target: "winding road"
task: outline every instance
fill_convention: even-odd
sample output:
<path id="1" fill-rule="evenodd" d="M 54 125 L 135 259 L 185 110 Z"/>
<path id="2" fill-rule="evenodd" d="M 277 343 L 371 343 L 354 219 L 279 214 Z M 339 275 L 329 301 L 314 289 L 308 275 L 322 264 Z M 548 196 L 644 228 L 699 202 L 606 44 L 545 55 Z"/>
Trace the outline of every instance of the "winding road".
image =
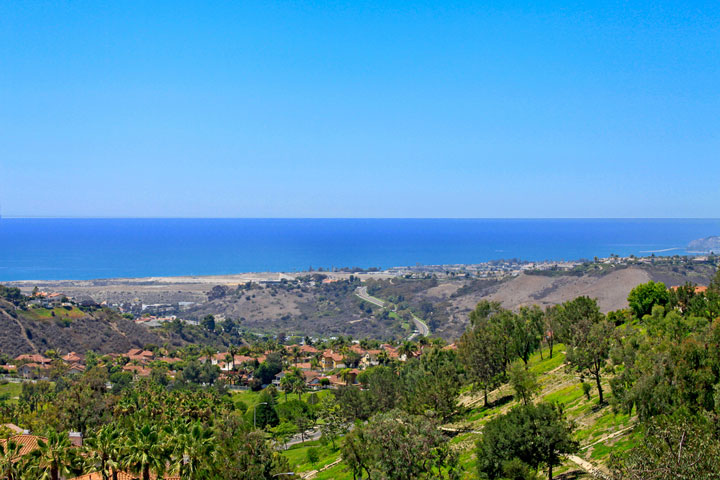
<path id="1" fill-rule="evenodd" d="M 371 296 L 367 291 L 367 287 L 361 286 L 356 289 L 355 295 L 363 300 L 382 308 L 385 307 L 386 302 L 376 297 Z M 430 330 L 426 323 L 412 313 L 412 319 L 418 332 L 411 335 L 409 339 L 411 340 L 418 334 L 426 337 L 430 335 Z"/>

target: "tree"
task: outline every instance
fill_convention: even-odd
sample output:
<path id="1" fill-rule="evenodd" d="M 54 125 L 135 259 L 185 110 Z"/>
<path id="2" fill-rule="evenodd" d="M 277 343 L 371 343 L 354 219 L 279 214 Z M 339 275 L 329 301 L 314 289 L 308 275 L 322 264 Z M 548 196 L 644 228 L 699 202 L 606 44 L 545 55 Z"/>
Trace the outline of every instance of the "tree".
<path id="1" fill-rule="evenodd" d="M 107 425 L 97 430 L 94 436 L 87 437 L 84 442 L 83 447 L 86 467 L 101 474 L 103 480 L 116 479 L 118 470 L 121 468 L 121 455 L 120 450 L 121 438 L 120 431 L 113 425 Z"/>
<path id="2" fill-rule="evenodd" d="M 494 318 L 503 314 L 503 310 L 498 302 L 481 301 L 470 315 L 470 324 L 458 342 L 458 358 L 464 367 L 468 380 L 473 383 L 473 388 L 484 391 L 485 406 L 488 404 L 488 392 L 498 386 L 506 367 L 505 356 L 506 346 L 500 323 Z"/>
<path id="3" fill-rule="evenodd" d="M 459 473 L 457 469 L 458 459 L 456 454 L 450 447 L 446 438 L 437 428 L 437 424 L 422 416 L 412 416 L 397 409 L 386 413 L 377 414 L 366 424 L 358 426 L 343 438 L 342 456 L 356 479 L 366 474 L 368 479 L 403 480 L 448 479 L 459 479 Z"/>
<path id="4" fill-rule="evenodd" d="M 280 389 L 284 392 L 285 398 L 286 403 L 287 401 L 288 392 L 289 393 L 293 391 L 293 384 L 295 379 L 289 375 L 285 374 L 280 380 L 279 385 Z"/>
<path id="5" fill-rule="evenodd" d="M 341 407 L 332 395 L 324 396 L 319 405 L 320 417 L 322 421 L 320 427 L 324 439 L 329 440 L 335 449 L 335 440 L 347 431 L 347 426 L 341 414 Z"/>
<path id="6" fill-rule="evenodd" d="M 255 407 L 248 410 L 248 415 L 251 415 L 250 420 L 253 424 L 255 424 L 262 429 L 267 426 L 274 427 L 278 425 L 279 421 L 278 415 L 275 406 L 276 403 L 274 398 L 265 392 L 260 395 L 259 402 Z"/>
<path id="7" fill-rule="evenodd" d="M 29 470 L 33 473 L 32 477 L 41 480 L 58 480 L 62 477 L 71 473 L 71 468 L 75 460 L 74 450 L 71 447 L 68 434 L 64 432 L 60 433 L 54 431 L 50 431 L 46 439 L 38 439 L 38 448 L 31 453 Z"/>
<path id="8" fill-rule="evenodd" d="M 596 301 L 587 297 L 579 297 L 574 300 L 565 303 L 562 310 L 565 324 L 568 331 L 568 342 L 567 361 L 580 372 L 589 374 L 595 379 L 598 390 L 600 404 L 604 403 L 603 392 L 601 382 L 602 371 L 606 365 L 611 350 L 614 327 L 608 322 L 600 311 Z"/>
<path id="9" fill-rule="evenodd" d="M 20 480 L 22 472 L 22 463 L 20 462 L 22 446 L 11 438 L 4 441 L 0 441 L 0 478 L 8 480 Z"/>
<path id="10" fill-rule="evenodd" d="M 628 302 L 631 309 L 637 318 L 641 319 L 652 312 L 652 308 L 656 305 L 666 306 L 670 298 L 668 291 L 664 283 L 658 282 L 650 281 L 646 283 L 638 285 L 632 289 L 628 296 Z"/>
<path id="11" fill-rule="evenodd" d="M 560 312 L 560 308 L 557 306 L 551 306 L 546 309 L 544 317 L 544 325 L 545 329 L 544 336 L 548 346 L 550 358 L 553 358 L 553 350 L 557 337 L 562 335 L 562 325 Z"/>
<path id="12" fill-rule="evenodd" d="M 398 354 L 401 356 L 405 356 L 406 360 L 414 356 L 418 349 L 417 345 L 410 341 L 405 341 L 398 349 Z"/>
<path id="13" fill-rule="evenodd" d="M 58 394 L 57 403 L 64 407 L 58 412 L 62 427 L 66 429 L 80 432 L 84 435 L 91 429 L 105 424 L 109 419 L 109 412 L 107 408 L 106 385 L 108 378 L 106 370 L 100 367 L 96 367 L 86 371 L 80 380 L 72 383 L 69 387 L 63 390 Z"/>
<path id="14" fill-rule="evenodd" d="M 201 325 L 206 329 L 212 332 L 216 331 L 215 330 L 216 324 L 214 316 L 210 314 L 207 314 L 201 321 Z"/>
<path id="15" fill-rule="evenodd" d="M 382 365 L 366 369 L 359 374 L 357 379 L 363 388 L 363 393 L 368 403 L 370 409 L 375 412 L 387 411 L 396 407 L 400 399 L 400 387 L 397 374 L 391 368 Z"/>
<path id="16" fill-rule="evenodd" d="M 312 447 L 307 450 L 306 454 L 307 460 L 310 464 L 314 466 L 318 461 L 319 459 L 319 455 L 317 447 Z"/>
<path id="17" fill-rule="evenodd" d="M 523 404 L 527 405 L 540 390 L 540 386 L 537 380 L 537 375 L 529 370 L 523 365 L 518 362 L 514 362 L 508 370 L 509 381 L 516 393 L 516 396 L 520 398 Z"/>
<path id="18" fill-rule="evenodd" d="M 430 413 L 444 420 L 448 419 L 456 412 L 456 402 L 461 384 L 461 370 L 457 361 L 455 352 L 451 350 L 434 349 L 425 353 L 420 357 L 405 363 L 400 372 L 401 404 L 406 411 L 413 414 L 426 414 Z"/>
<path id="19" fill-rule="evenodd" d="M 166 468 L 166 462 L 169 458 L 168 451 L 165 446 L 159 428 L 155 425 L 145 423 L 136 425 L 128 432 L 127 445 L 127 455 L 125 458 L 125 462 L 130 471 L 141 475 L 141 480 L 151 480 L 151 474 L 158 476 L 162 476 Z"/>
<path id="20" fill-rule="evenodd" d="M 625 454 L 611 456 L 610 465 L 615 478 L 619 480 L 664 480 L 687 479 L 720 479 L 720 443 L 711 426 L 705 418 L 683 415 L 676 417 L 660 416 L 652 419 L 642 427 L 642 442 Z"/>
<path id="21" fill-rule="evenodd" d="M 714 276 L 709 285 L 708 289 L 712 292 L 717 293 L 715 294 L 720 294 L 720 268 L 718 268 Z"/>
<path id="22" fill-rule="evenodd" d="M 280 478 L 290 480 L 297 479 L 297 475 L 284 475 L 280 477 L 276 474 L 288 472 L 291 470 L 287 459 L 277 451 L 265 440 L 263 431 L 249 430 L 247 425 L 238 415 L 230 414 L 219 419 L 216 425 L 217 453 L 215 457 L 220 475 L 223 480 L 276 480 Z"/>
<path id="23" fill-rule="evenodd" d="M 554 466 L 561 465 L 563 455 L 575 453 L 580 446 L 572 438 L 573 425 L 567 421 L 562 410 L 559 406 L 546 403 L 535 405 L 531 404 L 515 407 L 507 414 L 493 418 L 485 425 L 481 439 L 477 443 L 478 472 L 481 479 L 497 479 L 507 477 L 510 469 L 516 470 L 521 469 L 517 463 L 519 461 L 536 471 L 543 466 L 547 468 L 548 479 L 552 480 Z"/>
<path id="24" fill-rule="evenodd" d="M 542 326 L 543 324 L 543 312 L 536 306 L 532 307 L 521 307 L 519 315 L 513 315 L 512 318 L 510 336 L 512 350 L 515 356 L 521 359 L 527 367 L 531 355 L 540 345 Z"/>
<path id="25" fill-rule="evenodd" d="M 173 470 L 182 478 L 202 479 L 210 477 L 212 460 L 215 449 L 215 441 L 212 429 L 203 427 L 198 421 L 191 425 L 180 423 L 168 431 L 172 439 L 170 453 L 170 460 L 175 466 Z"/>

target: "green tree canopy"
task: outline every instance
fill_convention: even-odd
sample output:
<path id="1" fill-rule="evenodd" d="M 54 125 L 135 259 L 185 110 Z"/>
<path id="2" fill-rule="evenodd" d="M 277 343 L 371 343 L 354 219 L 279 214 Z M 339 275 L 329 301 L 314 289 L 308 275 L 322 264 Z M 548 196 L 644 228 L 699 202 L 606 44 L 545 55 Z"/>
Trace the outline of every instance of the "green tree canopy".
<path id="1" fill-rule="evenodd" d="M 664 283 L 658 282 L 650 281 L 646 283 L 638 285 L 632 289 L 628 296 L 628 302 L 631 309 L 637 318 L 642 318 L 652 312 L 652 308 L 656 305 L 665 306 L 670 299 L 669 293 Z"/>

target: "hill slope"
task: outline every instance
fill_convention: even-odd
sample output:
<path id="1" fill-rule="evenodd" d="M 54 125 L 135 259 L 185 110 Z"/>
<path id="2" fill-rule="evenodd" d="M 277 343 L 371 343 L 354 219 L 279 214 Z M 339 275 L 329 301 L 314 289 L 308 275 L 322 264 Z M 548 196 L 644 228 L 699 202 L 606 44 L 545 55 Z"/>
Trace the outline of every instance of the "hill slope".
<path id="1" fill-rule="evenodd" d="M 63 352 L 75 351 L 80 352 L 91 350 L 102 353 L 123 352 L 149 344 L 161 345 L 165 342 L 175 345 L 180 345 L 184 342 L 176 337 L 164 338 L 109 310 L 99 310 L 91 312 L 84 312 L 76 308 L 69 310 L 62 308 L 51 310 L 42 309 L 24 310 L 16 308 L 12 303 L 0 300 L 0 331 L 4 332 L 0 337 L 0 352 L 12 356 L 32 352 L 43 352 L 49 349 L 53 349 Z"/>

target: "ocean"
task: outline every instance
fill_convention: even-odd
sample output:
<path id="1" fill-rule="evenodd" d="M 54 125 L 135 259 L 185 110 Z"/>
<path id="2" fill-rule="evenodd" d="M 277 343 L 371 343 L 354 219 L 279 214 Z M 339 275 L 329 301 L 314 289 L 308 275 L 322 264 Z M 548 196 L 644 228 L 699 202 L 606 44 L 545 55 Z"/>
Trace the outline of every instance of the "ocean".
<path id="1" fill-rule="evenodd" d="M 386 267 L 415 265 L 478 263 L 497 259 L 548 260 L 570 260 L 617 255 L 683 255 L 690 240 L 720 234 L 720 219 L 708 219 L 39 219 L 1 218 L 0 223 L 0 281 L 23 280 L 93 279 L 100 278 L 225 274 L 268 271 L 298 271 L 321 267 Z"/>

